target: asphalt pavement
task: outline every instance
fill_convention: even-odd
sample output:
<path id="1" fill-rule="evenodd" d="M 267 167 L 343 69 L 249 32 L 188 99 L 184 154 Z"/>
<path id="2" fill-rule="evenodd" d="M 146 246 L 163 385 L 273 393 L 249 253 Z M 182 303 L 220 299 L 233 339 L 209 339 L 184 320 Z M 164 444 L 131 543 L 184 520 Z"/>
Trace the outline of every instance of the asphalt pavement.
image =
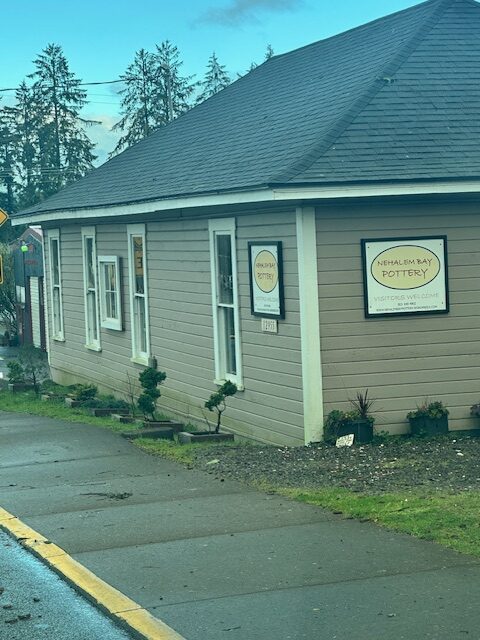
<path id="1" fill-rule="evenodd" d="M 0 638 L 11 640 L 92 640 L 97 638 L 103 640 L 129 640 L 131 635 L 120 629 L 109 619 L 83 598 L 36 558 L 18 543 L 4 533 L 0 531 Z"/>
<path id="2" fill-rule="evenodd" d="M 379 528 L 371 523 L 349 520 L 321 509 L 259 492 L 222 478 L 148 455 L 113 433 L 93 426 L 72 424 L 40 417 L 0 412 L 0 505 L 64 550 L 73 558 L 189 640 L 418 640 L 422 639 L 449 640 L 480 637 L 480 561 L 430 543 Z"/>

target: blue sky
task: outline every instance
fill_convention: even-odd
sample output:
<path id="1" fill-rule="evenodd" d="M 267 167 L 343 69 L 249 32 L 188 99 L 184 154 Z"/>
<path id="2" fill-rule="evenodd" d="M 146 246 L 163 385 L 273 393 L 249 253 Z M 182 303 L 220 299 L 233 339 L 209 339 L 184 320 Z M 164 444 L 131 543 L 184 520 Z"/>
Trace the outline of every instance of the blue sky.
<path id="1" fill-rule="evenodd" d="M 419 4 L 418 0 L 338 0 L 209 0 L 202 2 L 191 0 L 166 1 L 160 0 L 116 0 L 112 2 L 84 0 L 79 4 L 56 0 L 24 0 L 5 4 L 2 8 L 2 22 L 9 27 L 10 38 L 2 43 L 2 62 L 0 76 L 0 88 L 17 86 L 33 68 L 32 61 L 49 42 L 61 45 L 74 73 L 85 82 L 113 80 L 123 73 L 138 49 L 154 50 L 156 44 L 168 39 L 179 48 L 184 64 L 184 73 L 202 77 L 209 57 L 214 50 L 220 62 L 226 66 L 233 78 L 237 72 L 245 72 L 253 61 L 262 62 L 267 44 L 271 44 L 276 54 L 283 53 L 365 23 L 387 14 Z M 89 134 L 98 142 L 101 159 L 114 146 L 116 137 L 107 131 L 119 116 L 119 99 L 115 92 L 115 85 L 106 85 L 89 89 L 89 105 L 84 115 L 103 122 L 103 126 L 94 128 Z M 9 93 L 2 92 L 2 103 L 9 101 Z"/>

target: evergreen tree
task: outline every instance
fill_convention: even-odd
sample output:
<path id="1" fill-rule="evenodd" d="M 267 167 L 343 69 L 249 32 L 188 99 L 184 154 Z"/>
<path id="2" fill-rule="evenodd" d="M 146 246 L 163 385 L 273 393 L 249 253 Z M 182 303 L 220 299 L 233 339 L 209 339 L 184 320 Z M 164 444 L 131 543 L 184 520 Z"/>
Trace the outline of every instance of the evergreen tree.
<path id="1" fill-rule="evenodd" d="M 15 186 L 15 167 L 18 150 L 18 142 L 15 127 L 15 113 L 13 109 L 8 107 L 4 107 L 0 109 L 0 184 L 2 187 L 0 194 L 0 207 L 4 209 L 7 213 L 11 213 L 16 209 Z"/>
<path id="2" fill-rule="evenodd" d="M 135 55 L 134 61 L 120 77 L 126 85 L 118 93 L 122 95 L 121 108 L 122 119 L 113 126 L 112 130 L 125 132 L 110 155 L 112 156 L 135 143 L 148 135 L 164 122 L 162 115 L 158 98 L 158 87 L 156 75 L 155 56 L 141 48 Z"/>
<path id="3" fill-rule="evenodd" d="M 158 98 L 160 102 L 162 124 L 166 124 L 191 108 L 191 99 L 196 87 L 196 83 L 192 81 L 194 76 L 180 76 L 180 68 L 183 63 L 180 59 L 180 54 L 177 48 L 167 40 L 156 46 L 155 60 L 157 81 Z"/>
<path id="4" fill-rule="evenodd" d="M 93 166 L 93 160 L 97 157 L 93 153 L 94 146 L 85 133 L 85 127 L 94 123 L 80 117 L 80 110 L 87 104 L 86 91 L 80 87 L 81 81 L 69 70 L 69 66 L 60 46 L 50 43 L 34 61 L 36 69 L 29 77 L 34 79 L 32 90 L 35 96 L 36 109 L 41 121 L 38 131 L 38 141 L 41 179 L 39 186 L 42 198 L 50 195 L 69 183 L 85 175 Z"/>
<path id="5" fill-rule="evenodd" d="M 20 209 L 35 203 L 39 198 L 39 185 L 40 181 L 39 164 L 39 152 L 38 133 L 42 123 L 38 106 L 40 101 L 33 88 L 28 86 L 24 80 L 16 91 L 16 103 L 14 109 L 16 116 L 15 121 L 16 137 L 18 146 L 17 163 L 18 178 L 20 185 L 20 189 L 18 197 L 18 205 Z"/>
<path id="6" fill-rule="evenodd" d="M 204 80 L 200 82 L 201 92 L 197 98 L 196 102 L 198 103 L 202 102 L 230 84 L 231 80 L 224 66 L 219 63 L 214 51 L 212 55 L 209 59 L 207 69 Z"/>
<path id="7" fill-rule="evenodd" d="M 270 43 L 269 45 L 268 43 L 267 48 L 265 55 L 265 62 L 274 56 L 274 52 L 272 47 Z"/>

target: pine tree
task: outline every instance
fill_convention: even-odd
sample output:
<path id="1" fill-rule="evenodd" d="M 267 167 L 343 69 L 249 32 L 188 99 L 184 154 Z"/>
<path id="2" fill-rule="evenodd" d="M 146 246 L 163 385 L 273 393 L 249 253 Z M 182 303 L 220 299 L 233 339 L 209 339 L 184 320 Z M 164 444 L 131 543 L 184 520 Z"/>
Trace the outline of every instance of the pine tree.
<path id="1" fill-rule="evenodd" d="M 207 69 L 204 80 L 200 84 L 202 89 L 196 101 L 198 103 L 202 102 L 230 84 L 231 80 L 224 66 L 219 63 L 214 51 L 209 59 Z"/>
<path id="2" fill-rule="evenodd" d="M 87 104 L 86 91 L 80 87 L 81 81 L 69 70 L 69 66 L 60 46 L 50 43 L 34 61 L 36 69 L 29 77 L 35 80 L 32 89 L 36 98 L 36 106 L 41 122 L 38 132 L 38 139 L 41 177 L 40 188 L 42 197 L 48 196 L 67 184 L 83 176 L 92 168 L 95 157 L 92 144 L 85 132 L 85 127 L 94 123 L 80 117 L 80 110 Z"/>
<path id="3" fill-rule="evenodd" d="M 158 93 L 158 97 L 160 101 L 162 116 L 162 124 L 167 123 L 174 119 L 191 108 L 191 99 L 196 87 L 196 83 L 192 82 L 194 76 L 180 76 L 180 68 L 183 63 L 180 59 L 179 49 L 167 40 L 156 46 L 155 58 Z"/>
<path id="4" fill-rule="evenodd" d="M 17 166 L 18 178 L 20 185 L 18 200 L 19 208 L 23 208 L 35 203 L 39 198 L 39 185 L 40 181 L 39 164 L 39 152 L 38 133 L 42 125 L 41 112 L 38 108 L 40 100 L 33 89 L 23 81 L 16 91 L 16 101 L 14 109 L 15 113 L 15 128 L 18 147 Z"/>
<path id="5" fill-rule="evenodd" d="M 268 60 L 274 56 L 274 51 L 271 45 L 272 44 L 267 44 L 267 47 L 265 55 L 265 61 L 267 61 Z"/>
<path id="6" fill-rule="evenodd" d="M 159 126 L 165 123 L 162 117 L 158 95 L 158 84 L 156 75 L 155 56 L 141 48 L 135 55 L 134 61 L 120 77 L 126 85 L 118 92 L 122 96 L 121 107 L 122 118 L 114 126 L 111 130 L 125 132 L 110 155 L 112 156 L 147 136 Z"/>
<path id="7" fill-rule="evenodd" d="M 15 186 L 15 167 L 18 151 L 18 142 L 15 127 L 15 113 L 13 109 L 8 107 L 2 107 L 0 110 L 0 184 L 3 187 L 0 193 L 0 206 L 10 214 L 16 209 Z"/>

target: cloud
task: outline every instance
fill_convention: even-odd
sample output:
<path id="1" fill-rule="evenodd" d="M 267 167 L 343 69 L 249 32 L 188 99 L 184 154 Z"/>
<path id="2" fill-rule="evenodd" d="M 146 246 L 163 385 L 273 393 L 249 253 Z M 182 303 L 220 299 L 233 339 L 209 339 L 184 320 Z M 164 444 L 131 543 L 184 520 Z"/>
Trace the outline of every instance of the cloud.
<path id="1" fill-rule="evenodd" d="M 81 115 L 94 121 L 100 121 L 100 124 L 93 125 L 87 128 L 86 132 L 91 141 L 96 145 L 94 152 L 98 157 L 94 163 L 96 167 L 108 159 L 108 155 L 115 147 L 120 137 L 120 133 L 111 131 L 112 127 L 119 118 L 116 118 L 106 114 L 90 112 Z"/>
<path id="2" fill-rule="evenodd" d="M 218 24 L 224 26 L 237 26 L 242 23 L 251 22 L 258 22 L 257 12 L 274 12 L 278 13 L 282 12 L 295 10 L 304 5 L 304 0 L 230 0 L 230 4 L 221 8 L 209 7 L 199 18 L 199 22 Z"/>

